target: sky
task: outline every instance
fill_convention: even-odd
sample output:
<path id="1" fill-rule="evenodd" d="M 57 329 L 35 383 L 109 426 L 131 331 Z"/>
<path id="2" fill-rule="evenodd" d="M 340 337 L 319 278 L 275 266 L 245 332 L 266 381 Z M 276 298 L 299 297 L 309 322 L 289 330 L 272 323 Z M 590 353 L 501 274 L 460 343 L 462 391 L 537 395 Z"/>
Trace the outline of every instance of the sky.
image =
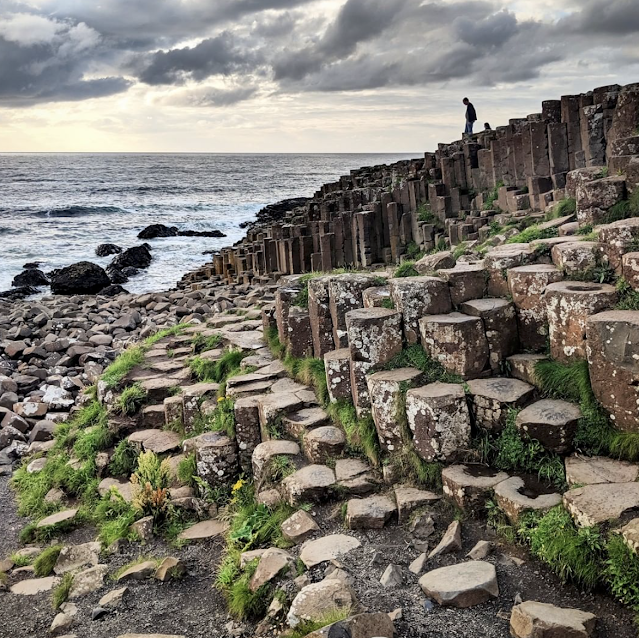
<path id="1" fill-rule="evenodd" d="M 422 152 L 459 138 L 464 124 L 463 97 L 470 97 L 481 121 L 495 126 L 540 110 L 541 101 L 606 85 L 639 82 L 639 0 L 291 0 L 0 0 L 0 152 Z"/>

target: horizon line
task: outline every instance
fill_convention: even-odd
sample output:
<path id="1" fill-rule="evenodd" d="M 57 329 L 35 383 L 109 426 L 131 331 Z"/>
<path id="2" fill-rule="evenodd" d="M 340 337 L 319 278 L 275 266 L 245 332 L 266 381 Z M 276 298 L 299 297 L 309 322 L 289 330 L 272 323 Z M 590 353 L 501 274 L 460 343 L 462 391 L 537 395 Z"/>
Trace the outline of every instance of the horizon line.
<path id="1" fill-rule="evenodd" d="M 410 155 L 415 152 L 403 151 L 364 151 L 352 152 L 336 151 L 326 152 L 318 151 L 312 152 L 308 151 L 300 152 L 229 152 L 197 151 L 0 151 L 0 155 L 50 154 L 69 155 L 76 155 L 80 154 L 87 155 L 167 155 L 171 154 L 176 155 Z M 422 154 L 426 151 L 421 151 L 417 154 Z"/>

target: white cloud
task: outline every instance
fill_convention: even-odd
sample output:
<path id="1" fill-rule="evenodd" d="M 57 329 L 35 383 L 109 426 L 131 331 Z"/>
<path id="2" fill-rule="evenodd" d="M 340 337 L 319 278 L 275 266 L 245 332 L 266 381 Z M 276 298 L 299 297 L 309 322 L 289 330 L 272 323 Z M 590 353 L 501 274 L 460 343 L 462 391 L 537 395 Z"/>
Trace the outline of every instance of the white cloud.
<path id="1" fill-rule="evenodd" d="M 16 43 L 21 46 L 30 46 L 51 43 L 56 37 L 58 33 L 66 28 L 65 24 L 37 15 L 25 13 L 17 13 L 5 18 L 0 18 L 0 35 L 7 41 Z"/>

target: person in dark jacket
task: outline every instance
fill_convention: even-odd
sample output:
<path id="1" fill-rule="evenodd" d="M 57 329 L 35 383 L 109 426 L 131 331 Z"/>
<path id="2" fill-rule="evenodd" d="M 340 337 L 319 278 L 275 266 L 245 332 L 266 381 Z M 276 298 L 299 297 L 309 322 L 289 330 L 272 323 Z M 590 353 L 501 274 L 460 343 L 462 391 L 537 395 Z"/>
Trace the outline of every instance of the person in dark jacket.
<path id="1" fill-rule="evenodd" d="M 463 98 L 463 104 L 467 106 L 466 115 L 466 125 L 464 133 L 471 135 L 473 132 L 473 126 L 475 121 L 477 121 L 477 115 L 475 109 L 473 105 L 468 98 Z"/>

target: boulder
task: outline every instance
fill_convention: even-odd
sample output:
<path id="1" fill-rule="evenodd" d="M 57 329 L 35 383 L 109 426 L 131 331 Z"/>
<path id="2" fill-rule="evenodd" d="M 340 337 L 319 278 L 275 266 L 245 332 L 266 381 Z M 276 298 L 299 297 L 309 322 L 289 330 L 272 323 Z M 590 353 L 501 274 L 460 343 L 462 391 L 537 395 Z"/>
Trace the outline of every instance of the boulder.
<path id="1" fill-rule="evenodd" d="M 108 566 L 99 564 L 76 573 L 73 578 L 73 583 L 69 595 L 69 600 L 75 600 L 100 589 L 104 584 L 104 580 L 108 572 Z"/>
<path id="2" fill-rule="evenodd" d="M 496 485 L 494 489 L 497 504 L 504 511 L 511 522 L 516 523 L 523 512 L 528 511 L 536 511 L 544 513 L 562 502 L 561 494 L 541 490 L 532 478 L 512 477 Z"/>
<path id="3" fill-rule="evenodd" d="M 597 619 L 595 615 L 575 609 L 563 608 L 548 604 L 532 601 L 527 601 L 513 607 L 510 622 L 511 635 L 515 638 L 588 638 L 594 635 Z"/>
<path id="4" fill-rule="evenodd" d="M 636 481 L 639 477 L 639 465 L 606 457 L 589 457 L 574 455 L 565 459 L 566 479 L 569 485 L 587 485 L 607 483 L 628 483 Z"/>
<path id="5" fill-rule="evenodd" d="M 325 500 L 330 496 L 331 490 L 335 484 L 335 472 L 330 468 L 323 465 L 309 465 L 293 473 L 282 481 L 282 486 L 286 499 L 292 507 L 303 502 L 316 502 Z"/>
<path id="6" fill-rule="evenodd" d="M 256 592 L 261 587 L 267 583 L 273 581 L 276 577 L 294 572 L 295 564 L 295 559 L 287 552 L 283 550 L 275 548 L 269 548 L 261 554 L 257 567 L 249 583 L 249 587 L 252 592 Z"/>
<path id="7" fill-rule="evenodd" d="M 15 276 L 12 281 L 12 287 L 18 288 L 23 287 L 37 287 L 49 285 L 49 280 L 45 274 L 38 268 L 28 268 L 21 273 Z"/>
<path id="8" fill-rule="evenodd" d="M 448 466 L 442 470 L 443 492 L 450 498 L 464 511 L 473 514 L 482 514 L 487 500 L 491 497 L 494 487 L 503 481 L 509 478 L 507 474 L 482 465 L 470 464 L 461 464 Z"/>
<path id="9" fill-rule="evenodd" d="M 327 626 L 308 634 L 307 638 L 330 638 L 342 636 L 352 638 L 394 638 L 395 634 L 393 622 L 387 613 L 366 613 L 357 615 Z"/>
<path id="10" fill-rule="evenodd" d="M 429 572 L 420 578 L 419 584 L 425 594 L 434 599 L 441 605 L 465 608 L 477 605 L 499 596 L 499 592 L 495 567 L 492 564 L 480 561 L 471 561 L 464 563 L 440 568 Z"/>
<path id="11" fill-rule="evenodd" d="M 336 559 L 341 556 L 361 546 L 360 541 L 354 537 L 341 534 L 334 534 L 304 543 L 301 549 L 300 558 L 307 568 L 311 568 L 324 562 Z"/>
<path id="12" fill-rule="evenodd" d="M 295 543 L 301 543 L 307 539 L 320 529 L 312 516 L 303 510 L 298 510 L 282 523 L 281 527 L 283 536 L 287 541 Z"/>
<path id="13" fill-rule="evenodd" d="M 178 235 L 178 227 L 170 227 L 163 224 L 153 224 L 148 226 L 138 233 L 138 239 L 152 239 L 162 237 L 174 237 Z"/>
<path id="14" fill-rule="evenodd" d="M 431 552 L 428 557 L 429 560 L 442 554 L 450 553 L 460 551 L 462 547 L 461 534 L 461 523 L 458 521 L 454 521 L 449 525 L 440 542 Z"/>
<path id="15" fill-rule="evenodd" d="M 397 511 L 397 507 L 394 501 L 386 495 L 376 495 L 366 498 L 349 500 L 347 506 L 345 523 L 347 528 L 352 529 L 382 529 L 384 526 Z"/>
<path id="16" fill-rule="evenodd" d="M 111 284 L 111 282 L 105 270 L 99 266 L 90 262 L 83 261 L 55 271 L 51 275 L 51 290 L 53 294 L 67 295 L 82 294 L 96 294 Z"/>
<path id="17" fill-rule="evenodd" d="M 104 243 L 99 245 L 96 249 L 96 256 L 100 257 L 104 257 L 116 254 L 122 253 L 122 248 L 114 244 L 110 243 Z"/>
<path id="18" fill-rule="evenodd" d="M 358 603 L 355 594 L 349 585 L 340 580 L 334 579 L 326 579 L 319 582 L 308 585 L 299 592 L 293 601 L 287 616 L 288 625 L 294 628 L 304 622 L 316 621 L 337 610 L 350 610 L 356 607 Z"/>

